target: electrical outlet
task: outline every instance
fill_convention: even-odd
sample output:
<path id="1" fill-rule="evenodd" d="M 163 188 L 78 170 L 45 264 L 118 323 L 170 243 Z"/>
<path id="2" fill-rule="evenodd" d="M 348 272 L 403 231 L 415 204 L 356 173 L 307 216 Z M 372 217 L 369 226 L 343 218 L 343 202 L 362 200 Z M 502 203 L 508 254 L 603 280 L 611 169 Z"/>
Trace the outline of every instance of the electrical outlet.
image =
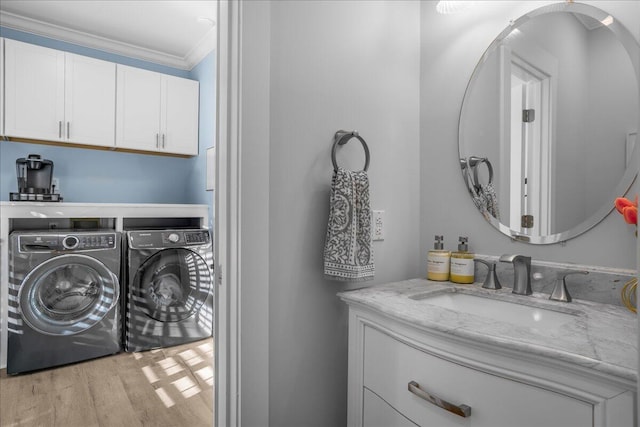
<path id="1" fill-rule="evenodd" d="M 53 192 L 59 194 L 61 193 L 59 185 L 59 181 L 58 178 L 52 178 L 51 185 L 52 183 Z"/>
<path id="2" fill-rule="evenodd" d="M 372 241 L 380 241 L 384 240 L 384 227 L 385 211 L 381 210 L 373 210 L 372 237 Z"/>

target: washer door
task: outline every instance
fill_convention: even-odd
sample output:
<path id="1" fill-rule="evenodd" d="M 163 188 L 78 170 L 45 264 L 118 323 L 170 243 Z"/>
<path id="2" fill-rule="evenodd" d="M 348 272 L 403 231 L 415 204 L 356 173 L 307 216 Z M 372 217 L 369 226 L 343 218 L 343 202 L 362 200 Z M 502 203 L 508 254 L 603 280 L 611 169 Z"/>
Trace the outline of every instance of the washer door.
<path id="1" fill-rule="evenodd" d="M 72 335 L 85 331 L 101 321 L 108 312 L 116 305 L 119 295 L 119 284 L 117 276 L 102 263 L 94 258 L 77 254 L 68 254 L 52 258 L 39 265 L 26 276 L 18 293 L 19 307 L 23 320 L 33 329 L 43 334 L 52 335 Z"/>
<path id="2" fill-rule="evenodd" d="M 167 322 L 177 322 L 188 318 L 198 312 L 212 290 L 213 280 L 205 260 L 198 254 L 190 250 L 182 248 L 172 248 L 159 251 L 145 261 L 137 271 L 134 278 L 132 291 L 136 305 L 148 316 L 158 321 Z"/>

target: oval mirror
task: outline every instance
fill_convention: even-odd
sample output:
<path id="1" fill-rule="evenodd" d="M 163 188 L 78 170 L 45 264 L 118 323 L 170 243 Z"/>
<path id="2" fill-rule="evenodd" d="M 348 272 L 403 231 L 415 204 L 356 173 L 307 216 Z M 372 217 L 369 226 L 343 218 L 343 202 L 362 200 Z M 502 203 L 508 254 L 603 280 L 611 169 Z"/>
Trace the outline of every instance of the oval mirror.
<path id="1" fill-rule="evenodd" d="M 637 168 L 634 158 L 638 130 L 639 104 L 636 72 L 640 47 L 628 30 L 613 17 L 598 8 L 578 3 L 559 3 L 537 9 L 519 18 L 500 34 L 489 47 L 476 67 L 466 90 L 460 115 L 459 132 L 460 165 L 465 183 L 474 202 L 484 217 L 497 229 L 510 237 L 535 244 L 547 244 L 567 240 L 592 228 L 611 212 L 615 198 L 624 195 L 635 179 Z"/>

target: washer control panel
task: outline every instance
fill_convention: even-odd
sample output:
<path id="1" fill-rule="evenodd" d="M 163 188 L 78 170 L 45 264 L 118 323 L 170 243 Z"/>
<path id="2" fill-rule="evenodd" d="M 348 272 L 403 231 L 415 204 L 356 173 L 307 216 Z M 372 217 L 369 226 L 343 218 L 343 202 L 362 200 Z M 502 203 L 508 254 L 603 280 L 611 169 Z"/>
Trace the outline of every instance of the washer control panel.
<path id="1" fill-rule="evenodd" d="M 114 232 L 94 232 L 92 233 L 45 234 L 27 234 L 19 236 L 19 246 L 21 252 L 63 251 L 75 250 L 80 251 L 114 249 L 117 247 L 117 234 Z"/>

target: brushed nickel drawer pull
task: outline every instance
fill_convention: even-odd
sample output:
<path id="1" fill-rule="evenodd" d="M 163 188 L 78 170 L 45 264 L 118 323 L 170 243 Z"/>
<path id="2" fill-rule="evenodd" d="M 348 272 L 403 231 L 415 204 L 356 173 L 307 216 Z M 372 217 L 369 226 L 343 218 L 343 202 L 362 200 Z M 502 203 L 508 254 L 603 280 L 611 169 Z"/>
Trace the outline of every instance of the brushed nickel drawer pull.
<path id="1" fill-rule="evenodd" d="M 165 135 L 163 132 L 162 137 L 162 147 L 164 150 L 165 146 Z"/>
<path id="2" fill-rule="evenodd" d="M 70 139 L 70 123 L 71 122 L 67 121 L 67 139 Z"/>
<path id="3" fill-rule="evenodd" d="M 469 417 L 471 413 L 471 407 L 463 404 L 457 406 L 440 398 L 436 396 L 431 395 L 422 389 L 418 383 L 414 381 L 410 381 L 408 384 L 408 390 L 413 394 L 429 402 L 446 410 L 462 417 Z"/>
<path id="4" fill-rule="evenodd" d="M 157 132 L 156 137 L 156 148 L 160 149 L 159 148 L 159 135 Z"/>
<path id="5" fill-rule="evenodd" d="M 62 121 L 59 121 L 59 137 L 61 140 L 62 136 Z"/>

